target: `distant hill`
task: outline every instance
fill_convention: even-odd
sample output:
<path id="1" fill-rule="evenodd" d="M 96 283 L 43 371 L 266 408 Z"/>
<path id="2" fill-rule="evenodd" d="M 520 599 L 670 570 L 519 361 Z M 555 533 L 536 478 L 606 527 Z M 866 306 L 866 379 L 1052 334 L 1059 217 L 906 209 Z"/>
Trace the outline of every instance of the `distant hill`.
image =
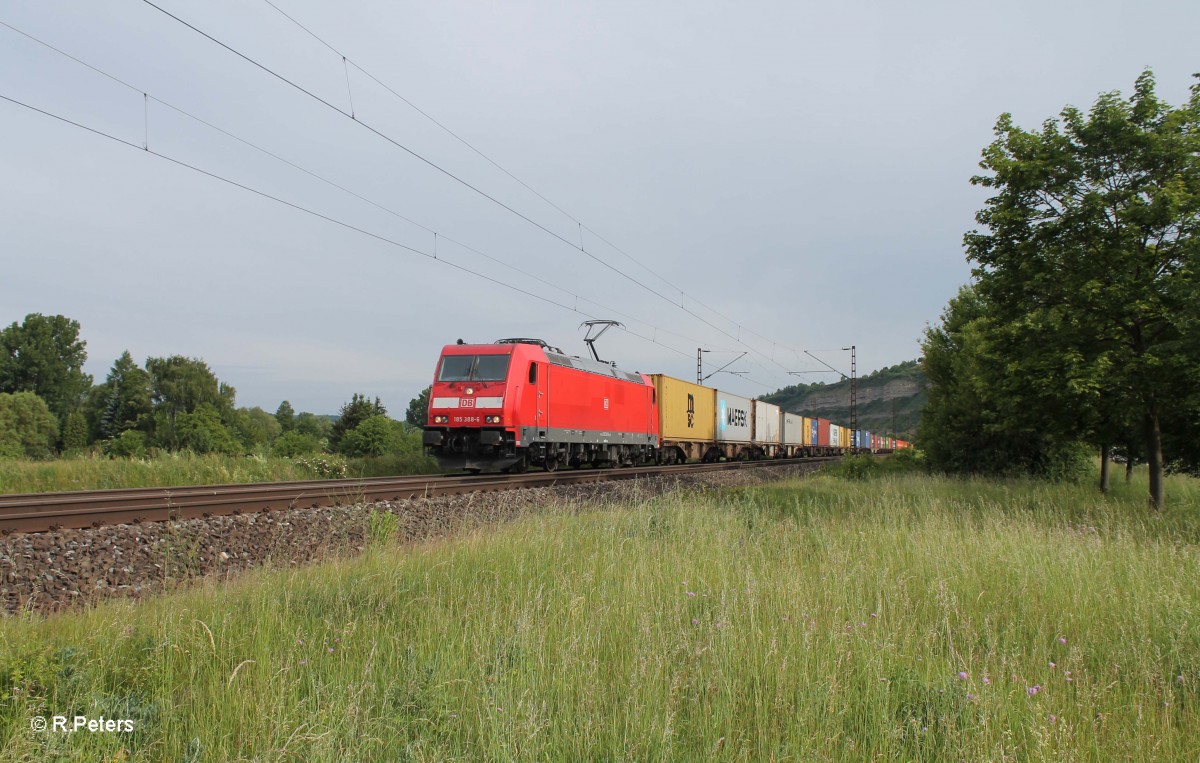
<path id="1" fill-rule="evenodd" d="M 926 401 L 929 383 L 916 360 L 878 370 L 857 380 L 858 423 L 860 429 L 882 433 L 892 433 L 904 439 L 911 439 L 915 435 L 917 424 Z M 760 398 L 780 406 L 788 412 L 825 418 L 847 426 L 850 424 L 850 384 L 849 379 L 829 384 L 821 382 L 791 386 Z"/>

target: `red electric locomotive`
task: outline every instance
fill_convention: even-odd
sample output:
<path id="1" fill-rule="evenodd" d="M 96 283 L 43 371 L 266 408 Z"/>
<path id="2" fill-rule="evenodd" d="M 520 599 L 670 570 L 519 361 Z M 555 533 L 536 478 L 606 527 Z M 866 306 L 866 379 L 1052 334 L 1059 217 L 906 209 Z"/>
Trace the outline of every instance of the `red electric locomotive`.
<path id="1" fill-rule="evenodd" d="M 655 388 L 647 376 L 625 372 L 606 362 L 569 356 L 537 339 L 504 339 L 492 344 L 458 344 L 443 347 L 430 396 L 423 442 L 444 469 L 521 471 L 532 464 L 552 471 L 560 466 L 610 466 L 654 463 L 659 445 L 659 423 Z"/>

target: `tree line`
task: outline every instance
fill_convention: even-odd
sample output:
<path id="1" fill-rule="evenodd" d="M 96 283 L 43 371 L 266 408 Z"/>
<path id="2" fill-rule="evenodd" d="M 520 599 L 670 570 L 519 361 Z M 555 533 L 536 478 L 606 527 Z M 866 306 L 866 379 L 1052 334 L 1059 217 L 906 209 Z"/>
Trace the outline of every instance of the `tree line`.
<path id="1" fill-rule="evenodd" d="M 1183 106 L 1172 107 L 1157 96 L 1152 72 L 1144 71 L 1127 100 L 1117 92 L 1103 93 L 1088 112 L 1070 106 L 1035 130 L 1023 130 L 1005 113 L 995 125 L 995 140 L 983 151 L 982 174 L 970 182 L 995 192 L 975 217 L 981 228 L 964 236 L 968 260 L 973 263 L 973 280 L 947 305 L 940 323 L 925 332 L 924 367 L 933 385 L 918 437 L 932 464 L 947 471 L 1064 474 L 1080 470 L 1097 451 L 1101 456 L 1101 490 L 1108 490 L 1111 457 L 1148 464 L 1150 504 L 1163 506 L 1165 471 L 1200 473 L 1200 191 L 1200 80 Z"/>
<path id="2" fill-rule="evenodd" d="M 128 351 L 115 360 L 104 381 L 98 384 L 82 369 L 88 357 L 78 322 L 60 315 L 32 314 L 0 330 L 0 456 L 41 458 L 93 448 L 115 457 L 143 456 L 153 450 L 232 454 L 256 453 L 292 457 L 328 452 L 352 456 L 378 456 L 400 452 L 420 454 L 420 438 L 412 429 L 424 424 L 428 389 L 410 403 L 405 423 L 391 419 L 380 399 L 355 393 L 335 420 L 309 412 L 296 412 L 286 399 L 273 414 L 258 407 L 237 407 L 235 388 L 219 380 L 204 360 L 177 355 L 149 358 L 140 366 Z"/>

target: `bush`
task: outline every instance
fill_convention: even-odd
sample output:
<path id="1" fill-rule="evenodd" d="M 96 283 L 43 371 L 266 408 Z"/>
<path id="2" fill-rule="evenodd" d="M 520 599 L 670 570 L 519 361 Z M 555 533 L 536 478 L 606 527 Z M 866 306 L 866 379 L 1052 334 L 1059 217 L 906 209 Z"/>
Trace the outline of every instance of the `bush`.
<path id="1" fill-rule="evenodd" d="M 317 478 L 326 479 L 338 479 L 348 477 L 348 467 L 345 459 L 337 455 L 316 455 L 308 457 L 297 459 L 296 464 L 314 474 Z"/>
<path id="2" fill-rule="evenodd" d="M 122 458 L 141 458 L 146 456 L 147 439 L 145 433 L 137 430 L 127 430 L 104 442 L 103 448 L 105 453 L 110 456 Z"/>
<path id="3" fill-rule="evenodd" d="M 294 458 L 298 456 L 313 454 L 320 452 L 322 448 L 320 439 L 314 435 L 293 430 L 284 433 L 277 438 L 272 446 L 271 451 L 274 455 L 287 458 Z"/>
<path id="4" fill-rule="evenodd" d="M 32 392 L 0 393 L 0 457 L 18 458 L 24 456 L 34 458 L 41 458 L 51 455 L 59 433 L 58 423 L 45 401 Z"/>
<path id="5" fill-rule="evenodd" d="M 243 451 L 243 446 L 231 431 L 222 423 L 220 415 L 216 408 L 207 404 L 202 404 L 192 413 L 180 413 L 177 418 L 176 429 L 180 446 L 199 454 L 210 453 L 239 454 Z"/>
<path id="6" fill-rule="evenodd" d="M 440 473 L 441 470 L 436 460 L 420 452 L 414 453 L 399 452 L 385 455 L 354 458 L 350 464 L 350 471 L 357 476 L 363 478 L 431 474 Z"/>
<path id="7" fill-rule="evenodd" d="M 850 480 L 865 480 L 887 474 L 895 474 L 925 470 L 924 455 L 915 449 L 905 449 L 886 456 L 875 456 L 864 454 L 845 457 L 828 470 L 830 474 Z"/>

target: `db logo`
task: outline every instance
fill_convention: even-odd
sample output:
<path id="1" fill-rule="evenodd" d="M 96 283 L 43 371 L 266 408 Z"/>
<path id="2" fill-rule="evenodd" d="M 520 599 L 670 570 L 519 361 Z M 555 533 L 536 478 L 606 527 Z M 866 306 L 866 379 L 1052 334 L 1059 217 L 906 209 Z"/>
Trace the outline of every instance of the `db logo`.
<path id="1" fill-rule="evenodd" d="M 460 402 L 461 407 L 466 408 L 471 408 L 475 407 L 475 399 L 471 398 L 463 398 Z"/>

